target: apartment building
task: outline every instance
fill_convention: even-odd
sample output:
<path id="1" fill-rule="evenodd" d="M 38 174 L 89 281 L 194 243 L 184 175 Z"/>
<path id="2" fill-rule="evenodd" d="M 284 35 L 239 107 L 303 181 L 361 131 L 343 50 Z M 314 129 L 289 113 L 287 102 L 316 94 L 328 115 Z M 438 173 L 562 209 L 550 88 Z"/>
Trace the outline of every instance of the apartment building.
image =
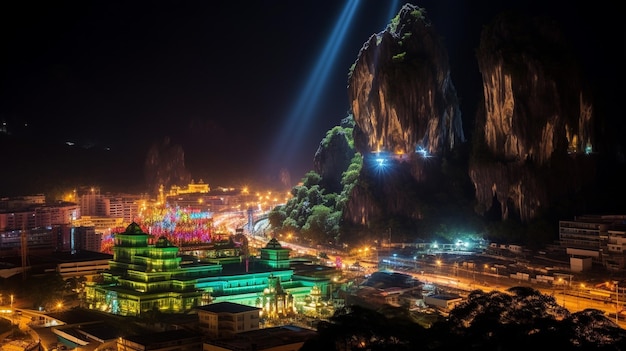
<path id="1" fill-rule="evenodd" d="M 12 204 L 3 206 L 4 210 L 0 210 L 0 250 L 4 256 L 18 255 L 22 250 L 22 244 L 26 243 L 29 253 L 42 253 L 65 249 L 69 249 L 71 224 L 74 219 L 80 216 L 80 212 L 76 203 L 61 201 L 49 204 L 41 203 L 39 196 L 27 201 L 20 197 L 16 202 L 6 199 L 2 200 L 5 204 L 10 203 Z M 18 203 L 25 207 L 17 207 Z"/>
<path id="2" fill-rule="evenodd" d="M 124 194 L 100 194 L 98 190 L 80 195 L 79 199 L 81 218 L 81 223 L 85 225 L 94 225 L 97 232 L 102 233 L 109 232 L 114 228 L 122 228 L 137 220 L 143 203 L 150 200 L 143 194 L 136 195 Z"/>
<path id="3" fill-rule="evenodd" d="M 626 268 L 626 260 L 624 256 L 626 252 L 626 215 L 587 215 L 574 218 L 573 220 L 565 220 L 559 221 L 559 242 L 561 247 L 565 249 L 568 255 L 573 258 L 584 258 L 588 257 L 592 258 L 593 263 L 601 265 L 608 269 L 614 270 Z"/>
<path id="4" fill-rule="evenodd" d="M 71 249 L 74 251 L 87 251 L 100 252 L 102 247 L 102 234 L 95 231 L 95 226 L 80 226 L 72 228 L 71 244 Z"/>
<path id="5" fill-rule="evenodd" d="M 50 204 L 30 204 L 25 207 L 19 208 L 14 208 L 11 210 L 0 211 L 0 231 L 4 231 L 28 229 L 39 227 L 51 227 L 57 225 L 69 225 L 72 221 L 80 216 L 80 212 L 76 203 L 64 202 L 57 202 Z"/>

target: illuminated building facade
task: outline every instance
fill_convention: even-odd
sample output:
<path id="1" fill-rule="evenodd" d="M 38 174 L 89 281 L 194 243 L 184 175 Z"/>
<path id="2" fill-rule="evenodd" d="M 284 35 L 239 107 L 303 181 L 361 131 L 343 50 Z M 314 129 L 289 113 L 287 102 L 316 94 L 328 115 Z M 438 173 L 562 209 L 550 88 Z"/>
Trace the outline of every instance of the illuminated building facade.
<path id="1" fill-rule="evenodd" d="M 270 276 L 268 279 L 268 287 L 264 289 L 262 295 L 258 300 L 258 304 L 263 310 L 263 315 L 269 318 L 287 317 L 292 315 L 295 313 L 293 296 L 283 289 L 279 277 Z M 316 289 L 315 285 L 312 289 Z"/>
<path id="2" fill-rule="evenodd" d="M 138 224 L 132 222 L 123 233 L 114 234 L 113 259 L 109 262 L 110 269 L 102 274 L 102 282 L 91 282 L 86 286 L 85 306 L 114 314 L 133 316 L 157 309 L 164 313 L 184 313 L 206 304 L 226 301 L 253 307 L 261 307 L 265 289 L 280 286 L 282 301 L 266 299 L 265 302 L 271 301 L 270 306 L 280 306 L 280 310 L 293 309 L 302 305 L 314 286 L 318 286 L 323 292 L 327 293 L 330 279 L 323 277 L 304 276 L 294 275 L 293 269 L 285 265 L 285 253 L 287 261 L 289 250 L 281 247 L 277 241 L 271 240 L 263 250 L 262 259 L 247 258 L 243 256 L 229 263 L 213 263 L 193 257 L 184 257 L 179 254 L 179 249 L 162 235 L 154 244 L 150 244 L 151 235 L 144 232 Z"/>
<path id="3" fill-rule="evenodd" d="M 261 257 L 260 261 L 265 264 L 271 267 L 276 268 L 290 268 L 290 253 L 291 249 L 287 248 L 283 248 L 276 238 L 272 238 L 265 247 L 260 249 L 260 253 Z"/>
<path id="4" fill-rule="evenodd" d="M 113 259 L 109 264 L 110 269 L 102 274 L 104 283 L 87 285 L 85 298 L 90 308 L 94 308 L 115 314 L 128 315 L 137 315 L 155 309 L 166 312 L 177 312 L 188 311 L 201 304 L 202 292 L 195 288 L 195 277 L 200 274 L 206 274 L 212 270 L 219 270 L 214 266 L 204 266 L 200 271 L 196 266 L 181 268 L 181 259 L 178 255 L 178 248 L 174 246 L 164 237 L 160 237 L 153 246 L 148 244 L 150 235 L 146 233 L 135 223 L 131 223 L 124 232 L 115 235 L 113 251 Z"/>
<path id="5" fill-rule="evenodd" d="M 69 225 L 73 219 L 79 216 L 79 210 L 77 205 L 73 203 L 63 202 L 49 204 L 32 204 L 26 207 L 18 208 L 14 208 L 10 210 L 0 210 L 0 231 L 18 230 L 50 227 L 58 225 Z"/>

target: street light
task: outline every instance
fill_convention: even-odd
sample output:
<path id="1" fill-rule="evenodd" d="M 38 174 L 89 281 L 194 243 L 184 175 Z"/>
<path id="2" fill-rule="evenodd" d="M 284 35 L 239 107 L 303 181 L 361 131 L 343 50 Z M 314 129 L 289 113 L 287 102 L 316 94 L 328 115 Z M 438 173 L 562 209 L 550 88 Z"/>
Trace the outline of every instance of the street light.
<path id="1" fill-rule="evenodd" d="M 14 295 L 12 293 L 10 296 L 10 301 L 11 319 L 11 323 L 13 326 L 14 322 L 14 316 L 15 314 L 13 310 Z"/>
<path id="2" fill-rule="evenodd" d="M 376 270 L 380 269 L 379 268 L 379 259 L 378 252 L 376 248 L 373 248 L 371 249 L 375 251 L 376 259 Z"/>
<path id="3" fill-rule="evenodd" d="M 581 292 L 585 287 L 585 284 L 581 283 L 580 286 L 578 293 L 577 300 L 577 308 L 581 307 L 580 306 L 579 303 Z"/>
<path id="4" fill-rule="evenodd" d="M 619 311 L 619 281 L 613 281 L 616 287 L 616 314 L 615 319 L 617 324 L 619 321 L 618 315 Z"/>
<path id="5" fill-rule="evenodd" d="M 562 286 L 563 282 L 563 280 L 560 276 L 557 281 L 557 285 L 559 285 L 560 286 L 562 290 L 561 292 L 563 296 L 563 307 L 565 307 L 565 298 L 564 287 Z M 555 301 L 557 302 L 558 305 L 558 298 L 556 295 L 555 288 L 553 285 L 553 296 L 555 297 Z"/>

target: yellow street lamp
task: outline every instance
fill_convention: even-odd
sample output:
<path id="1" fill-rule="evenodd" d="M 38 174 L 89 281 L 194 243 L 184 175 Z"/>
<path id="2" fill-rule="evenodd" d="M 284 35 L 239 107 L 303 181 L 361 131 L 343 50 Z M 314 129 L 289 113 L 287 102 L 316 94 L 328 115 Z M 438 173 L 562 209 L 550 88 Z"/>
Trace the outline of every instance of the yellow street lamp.
<path id="1" fill-rule="evenodd" d="M 616 293 L 616 314 L 615 319 L 616 317 L 616 323 L 619 323 L 619 281 L 613 281 L 614 285 L 615 283 Z"/>
<path id="2" fill-rule="evenodd" d="M 11 324 L 14 324 L 14 316 L 15 314 L 13 310 L 14 295 L 12 293 L 10 296 L 10 301 L 11 319 Z"/>
<path id="3" fill-rule="evenodd" d="M 585 288 L 585 284 L 581 283 L 580 286 L 577 297 L 577 308 L 581 307 L 580 306 L 579 301 L 580 299 L 581 291 Z"/>

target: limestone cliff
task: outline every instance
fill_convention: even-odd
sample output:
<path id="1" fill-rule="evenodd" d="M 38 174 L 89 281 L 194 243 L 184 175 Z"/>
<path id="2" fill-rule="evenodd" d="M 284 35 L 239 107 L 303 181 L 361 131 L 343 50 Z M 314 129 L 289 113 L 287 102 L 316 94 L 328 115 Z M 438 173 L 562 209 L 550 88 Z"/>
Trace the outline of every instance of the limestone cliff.
<path id="1" fill-rule="evenodd" d="M 166 137 L 162 142 L 153 144 L 149 150 L 144 165 L 144 172 L 147 189 L 153 194 L 159 194 L 159 189 L 161 185 L 167 190 L 173 185 L 184 186 L 190 183 L 191 179 L 190 173 L 185 166 L 184 151 L 180 145 L 174 145 L 170 143 L 170 139 Z"/>
<path id="2" fill-rule="evenodd" d="M 450 74 L 447 52 L 440 38 L 426 17 L 425 9 L 406 3 L 384 31 L 371 36 L 361 49 L 349 75 L 348 84 L 349 101 L 354 118 L 354 146 L 364 157 L 361 181 L 353 190 L 343 216 L 348 222 L 364 224 L 376 217 L 393 217 L 414 220 L 423 217 L 418 195 L 427 181 L 438 182 L 442 157 L 458 144 L 465 141 L 458 98 Z M 385 163 L 383 172 L 381 162 Z"/>
<path id="3" fill-rule="evenodd" d="M 566 43 L 555 24 L 544 18 L 530 18 L 504 13 L 483 29 L 477 57 L 483 83 L 483 105 L 477 112 L 473 144 L 474 151 L 468 172 L 475 186 L 478 212 L 483 213 L 497 207 L 502 218 L 516 217 L 525 222 L 537 216 L 561 199 L 581 192 L 594 178 L 593 158 L 591 154 L 594 150 L 593 111 L 589 96 L 582 85 L 580 72 Z"/>
<path id="4" fill-rule="evenodd" d="M 409 155 L 423 149 L 430 154 L 439 154 L 454 147 L 456 143 L 464 141 L 461 116 L 455 88 L 451 80 L 447 52 L 441 40 L 426 18 L 425 10 L 410 4 L 405 4 L 385 30 L 370 37 L 360 51 L 349 78 L 348 93 L 351 107 L 357 127 L 365 138 L 355 144 L 357 151 L 366 154 L 377 151 L 385 151 L 397 154 Z"/>

